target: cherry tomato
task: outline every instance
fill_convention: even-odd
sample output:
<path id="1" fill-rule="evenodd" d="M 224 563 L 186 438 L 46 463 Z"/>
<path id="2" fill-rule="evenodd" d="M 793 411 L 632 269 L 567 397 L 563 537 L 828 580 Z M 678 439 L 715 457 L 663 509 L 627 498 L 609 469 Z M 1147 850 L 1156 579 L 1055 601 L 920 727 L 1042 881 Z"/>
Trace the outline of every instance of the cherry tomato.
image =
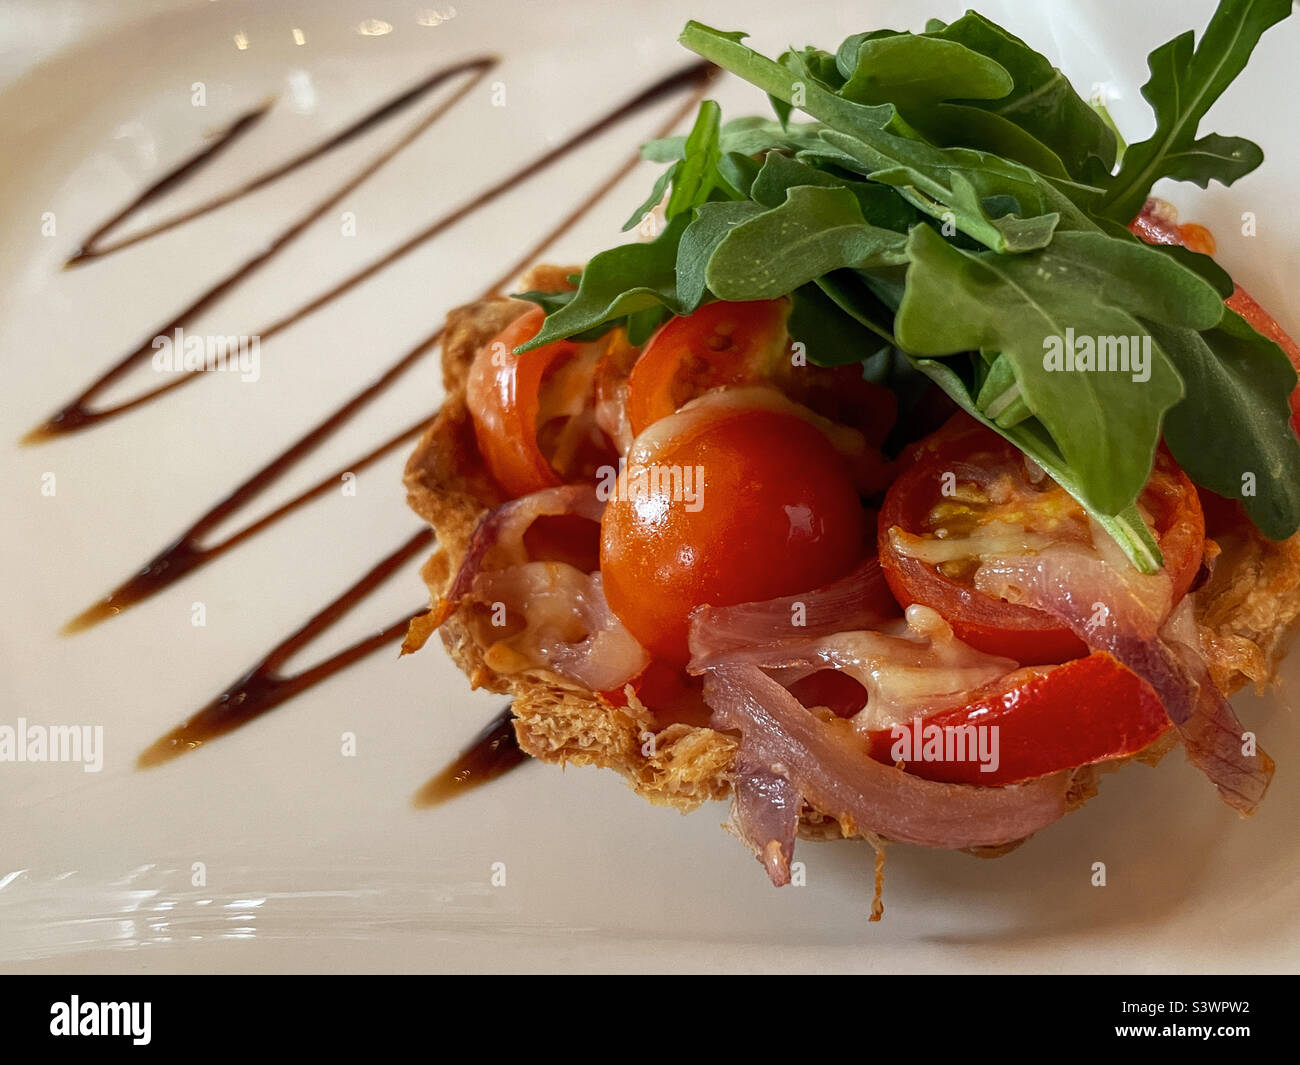
<path id="1" fill-rule="evenodd" d="M 640 703 L 653 714 L 657 728 L 674 723 L 684 723 L 699 727 L 709 727 L 712 712 L 703 699 L 703 678 L 690 676 L 684 669 L 653 658 L 643 671 L 628 682 Z M 625 684 L 621 689 L 597 692 L 597 698 L 608 707 L 626 707 L 628 702 Z"/>
<path id="2" fill-rule="evenodd" d="M 1033 483 L 1018 449 L 962 413 L 912 451 L 909 464 L 888 490 L 879 519 L 879 546 L 883 573 L 900 604 L 922 603 L 947 618 L 959 638 L 979 650 L 1011 658 L 1024 665 L 1060 663 L 1086 654 L 1085 644 L 1046 613 L 982 594 L 971 583 L 980 558 L 962 555 L 936 562 L 908 556 L 893 529 L 934 551 L 948 538 L 958 545 L 966 536 L 999 534 L 1004 529 L 1031 546 L 1033 537 L 1087 541 L 1091 535 L 1084 510 L 1049 478 Z M 1205 534 L 1204 520 L 1195 488 L 1164 449 L 1160 449 L 1151 478 L 1139 501 L 1151 518 L 1172 584 L 1175 604 L 1188 591 L 1200 568 Z"/>
<path id="3" fill-rule="evenodd" d="M 676 412 L 689 400 L 712 388 L 770 379 L 782 372 L 786 363 L 788 300 L 734 303 L 719 301 L 707 304 L 689 316 L 671 318 L 650 339 L 632 369 L 627 386 L 627 408 L 632 434 L 638 434 L 655 422 Z"/>
<path id="4" fill-rule="evenodd" d="M 467 401 L 479 449 L 490 473 L 512 499 L 564 483 L 540 449 L 537 436 L 541 383 L 549 368 L 577 353 L 576 345 L 563 340 L 516 356 L 512 350 L 538 333 L 546 313 L 534 305 L 477 352 L 468 376 Z"/>
<path id="5" fill-rule="evenodd" d="M 1172 724 L 1150 686 L 1103 651 L 1051 669 L 1022 674 L 1011 688 L 979 695 L 966 705 L 922 718 L 922 743 L 928 726 L 953 727 L 968 725 L 996 728 L 998 766 L 986 773 L 974 759 L 947 761 L 913 760 L 906 763 L 907 772 L 936 781 L 992 786 L 1015 783 L 1067 768 L 1114 759 L 1135 753 L 1157 740 Z M 894 764 L 895 734 L 887 729 L 869 732 L 870 754 L 879 761 Z M 911 734 L 912 723 L 904 724 Z"/>
<path id="6" fill-rule="evenodd" d="M 626 380 L 627 419 L 634 434 L 681 408 L 689 400 L 719 386 L 770 383 L 792 399 L 828 419 L 861 432 L 872 447 L 879 448 L 897 418 L 897 400 L 891 390 L 863 379 L 861 366 L 822 367 L 810 364 L 794 365 L 786 325 L 790 309 L 788 300 L 741 303 L 713 302 L 689 316 L 671 319 L 650 339 Z M 617 351 L 609 359 L 611 369 L 619 362 Z"/>
<path id="7" fill-rule="evenodd" d="M 467 403 L 479 448 L 488 470 L 512 499 L 567 482 L 589 479 L 598 467 L 617 458 L 596 420 L 595 371 L 607 341 L 580 344 L 561 340 L 516 356 L 513 349 L 535 336 L 545 318 L 542 308 L 533 306 L 476 353 L 467 381 Z"/>
<path id="8" fill-rule="evenodd" d="M 652 655 L 676 666 L 687 662 L 689 611 L 704 604 L 725 605 L 769 599 L 819 587 L 848 573 L 864 554 L 865 519 L 845 461 L 819 430 L 794 413 L 707 402 L 660 421 L 636 441 L 629 455 L 626 484 L 607 505 L 602 523 L 601 568 L 608 605 Z M 691 500 L 671 471 L 689 473 L 698 495 Z"/>

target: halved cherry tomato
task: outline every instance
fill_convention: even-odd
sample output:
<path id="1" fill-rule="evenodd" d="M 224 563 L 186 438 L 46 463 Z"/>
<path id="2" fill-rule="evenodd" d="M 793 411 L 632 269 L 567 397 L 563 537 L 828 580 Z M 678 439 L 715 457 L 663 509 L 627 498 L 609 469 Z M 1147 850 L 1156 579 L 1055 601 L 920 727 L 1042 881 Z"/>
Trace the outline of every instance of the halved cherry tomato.
<path id="1" fill-rule="evenodd" d="M 792 399 L 836 423 L 858 430 L 875 449 L 880 447 L 897 418 L 897 399 L 892 391 L 864 379 L 861 366 L 822 367 L 810 364 L 794 365 L 786 325 L 790 310 L 789 300 L 707 304 L 689 316 L 672 318 L 653 335 L 625 381 L 627 418 L 633 435 L 681 408 L 687 402 L 712 388 L 769 382 Z M 607 366 L 611 372 L 620 359 L 611 356 Z M 600 376 L 614 380 L 612 372 Z"/>
<path id="2" fill-rule="evenodd" d="M 686 402 L 712 388 L 768 380 L 780 373 L 786 360 L 788 300 L 750 302 L 712 302 L 686 317 L 673 317 L 651 337 L 631 371 L 627 388 L 627 410 L 633 435 L 681 408 Z"/>
<path id="3" fill-rule="evenodd" d="M 961 760 L 914 760 L 906 761 L 906 771 L 931 780 L 987 786 L 1011 784 L 1064 769 L 1109 760 L 1136 753 L 1158 739 L 1172 724 L 1150 686 L 1103 651 L 1085 657 L 1044 671 L 1017 674 L 1017 682 L 1008 689 L 979 695 L 966 705 L 922 718 L 921 737 L 911 736 L 912 722 L 905 724 L 910 740 L 925 742 L 930 726 L 996 728 L 997 733 L 985 733 L 985 751 L 992 752 L 992 735 L 997 737 L 997 767 L 985 773 L 978 761 L 968 756 Z M 894 765 L 895 734 L 888 729 L 869 732 L 871 755 L 879 761 Z"/>
<path id="4" fill-rule="evenodd" d="M 608 605 L 652 655 L 676 666 L 687 662 L 689 611 L 702 604 L 723 605 L 764 600 L 822 586 L 848 573 L 864 554 L 865 518 L 845 461 L 819 430 L 799 416 L 782 411 L 723 404 L 705 405 L 682 411 L 637 440 L 627 472 L 626 489 L 608 502 L 602 523 L 601 568 Z M 673 479 L 672 472 L 690 473 L 701 493 L 692 501 Z"/>
<path id="5" fill-rule="evenodd" d="M 879 519 L 879 547 L 883 573 L 900 604 L 922 603 L 947 618 L 959 638 L 979 650 L 1012 658 L 1024 665 L 1059 663 L 1083 656 L 1087 648 L 1072 632 L 1042 612 L 984 595 L 970 583 L 979 558 L 960 557 L 937 564 L 906 555 L 890 533 L 894 528 L 934 546 L 986 530 L 990 523 L 1049 538 L 1086 541 L 1090 535 L 1085 513 L 1070 496 L 1048 479 L 1032 484 L 1019 450 L 963 413 L 958 415 L 936 434 L 913 449 L 911 463 L 888 489 Z M 1158 452 L 1152 476 L 1139 501 L 1151 517 L 1177 602 L 1189 589 L 1200 567 L 1204 544 L 1204 520 L 1195 487 L 1163 448 Z"/>
<path id="6" fill-rule="evenodd" d="M 479 448 L 490 473 L 510 497 L 518 497 L 590 475 L 596 466 L 616 458 L 594 419 L 594 373 L 601 347 L 561 340 L 515 356 L 513 349 L 537 335 L 546 314 L 534 305 L 477 352 L 467 381 L 467 403 Z"/>
<path id="7" fill-rule="evenodd" d="M 479 448 L 490 473 L 511 498 L 562 484 L 561 478 L 542 453 L 537 441 L 541 381 L 550 367 L 576 353 L 576 346 L 564 340 L 516 356 L 512 350 L 538 333 L 545 316 L 543 308 L 533 306 L 478 351 L 470 370 L 467 386 L 467 401 Z"/>

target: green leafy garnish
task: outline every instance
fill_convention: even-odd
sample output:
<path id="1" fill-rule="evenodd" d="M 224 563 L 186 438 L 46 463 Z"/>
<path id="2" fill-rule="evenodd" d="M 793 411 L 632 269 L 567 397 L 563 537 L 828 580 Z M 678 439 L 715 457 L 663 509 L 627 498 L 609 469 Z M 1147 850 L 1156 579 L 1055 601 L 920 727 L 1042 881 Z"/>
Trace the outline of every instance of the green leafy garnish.
<path id="1" fill-rule="evenodd" d="M 1186 384 L 1188 398 L 1169 413 L 1164 426 L 1165 439 L 1176 459 L 1193 480 L 1224 497 L 1239 499 L 1261 532 L 1273 539 L 1284 539 L 1296 530 L 1294 516 L 1300 508 L 1300 482 L 1294 475 L 1295 436 L 1277 430 L 1291 419 L 1288 397 L 1296 385 L 1297 375 L 1288 362 L 1276 359 L 1276 345 L 1258 333 L 1237 314 L 1229 311 L 1216 329 L 1206 332 L 1152 325 L 1152 329 Z"/>
<path id="2" fill-rule="evenodd" d="M 706 269 L 707 287 L 720 299 L 738 301 L 776 299 L 834 270 L 849 267 L 861 269 L 906 262 L 906 235 L 867 223 L 857 198 L 848 187 L 828 188 L 808 185 L 790 188 L 783 203 L 737 224 L 715 247 Z"/>
<path id="3" fill-rule="evenodd" d="M 1199 42 L 1194 43 L 1194 33 L 1187 31 L 1149 54 L 1151 76 L 1141 91 L 1156 112 L 1157 130 L 1148 140 L 1129 146 L 1119 172 L 1109 181 L 1102 210 L 1107 216 L 1125 224 L 1139 212 L 1156 180 L 1163 177 L 1195 182 L 1204 188 L 1212 178 L 1227 185 L 1254 169 L 1264 159 L 1261 150 L 1249 141 L 1212 134 L 1197 140 L 1198 127 L 1208 110 L 1243 69 L 1263 33 L 1291 13 L 1291 0 L 1222 0 Z"/>
<path id="4" fill-rule="evenodd" d="M 969 101 L 961 116 L 964 121 L 973 118 L 969 111 L 979 110 L 992 115 L 1036 141 L 1059 160 L 1067 175 L 1080 182 L 1093 182 L 1108 175 L 1116 162 L 1117 139 L 1102 115 L 1079 96 L 1064 75 L 1026 43 L 975 12 L 969 12 L 959 20 L 935 32 L 936 37 L 962 44 L 1000 63 L 1013 79 L 1012 91 L 998 100 Z M 998 152 L 998 145 L 985 141 L 965 145 Z M 962 133 L 958 125 L 956 136 L 969 139 L 972 135 Z"/>
<path id="5" fill-rule="evenodd" d="M 976 403 L 984 415 L 1000 427 L 999 414 L 1016 398 L 1040 421 L 1078 481 L 1081 504 L 1097 512 L 1114 516 L 1133 503 L 1148 478 L 1163 415 L 1183 397 L 1183 385 L 1170 360 L 1136 315 L 1191 329 L 1213 327 L 1222 316 L 1223 302 L 1213 287 L 1169 258 L 1141 245 L 1119 242 L 1099 233 L 1064 233 L 1038 253 L 1019 255 L 961 251 L 924 226 L 915 228 L 909 241 L 908 284 L 895 324 L 899 345 L 910 354 L 933 357 L 972 351 L 1001 356 L 1011 384 Z M 1116 338 L 1115 359 L 1122 339 L 1126 372 L 1051 370 L 1044 365 L 1049 341 L 1076 336 Z M 1139 372 L 1133 362 L 1145 346 L 1146 362 Z"/>
<path id="6" fill-rule="evenodd" d="M 1283 539 L 1300 527 L 1300 447 L 1291 431 L 1287 398 L 1297 379 L 1284 352 L 1223 305 L 1233 281 L 1212 259 L 1177 246 L 1146 246 L 1127 229 L 1158 179 L 1231 184 L 1260 165 L 1260 148 L 1241 138 L 1198 131 L 1208 110 L 1243 68 L 1263 33 L 1290 12 L 1290 0 L 1223 0 L 1198 42 L 1190 31 L 1151 52 L 1144 94 L 1155 112 L 1155 134 L 1127 148 L 1103 106 L 1083 99 L 1051 62 L 1020 38 L 973 11 L 948 24 L 933 19 L 922 34 L 883 29 L 850 35 L 836 49 L 790 48 L 774 60 L 746 46 L 743 35 L 688 22 L 680 42 L 765 93 L 777 117 L 724 120 L 715 102 L 704 101 L 688 134 L 645 144 L 642 156 L 667 167 L 624 228 L 637 226 L 662 203 L 663 229 L 651 242 L 623 245 L 593 257 L 572 293 L 524 294 L 547 308 L 543 329 L 521 351 L 564 337 L 594 337 L 620 325 L 639 343 L 667 316 L 688 314 L 710 300 L 791 299 L 790 332 L 815 365 L 863 364 L 865 376 L 884 382 L 909 403 L 928 378 L 966 411 L 1010 440 L 1080 502 L 1144 573 L 1162 566 L 1159 549 L 1136 504 L 1162 437 L 1194 481 L 1241 502 L 1264 534 Z"/>

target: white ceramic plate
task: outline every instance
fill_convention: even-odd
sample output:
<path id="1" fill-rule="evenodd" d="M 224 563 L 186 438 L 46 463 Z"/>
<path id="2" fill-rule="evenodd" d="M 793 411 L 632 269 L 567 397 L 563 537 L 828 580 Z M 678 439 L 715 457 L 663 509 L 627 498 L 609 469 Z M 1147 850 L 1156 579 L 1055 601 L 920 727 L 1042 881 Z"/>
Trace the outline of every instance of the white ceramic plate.
<path id="1" fill-rule="evenodd" d="M 265 343 L 256 385 L 218 374 L 90 432 L 23 449 L 16 439 L 423 113 L 422 107 L 231 207 L 76 271 L 59 271 L 83 235 L 244 110 L 276 94 L 269 117 L 211 166 L 132 224 L 168 214 L 285 159 L 452 59 L 499 51 L 504 108 L 486 83 L 193 328 L 251 335 L 687 58 L 673 42 L 686 17 L 748 30 L 765 50 L 960 14 L 961 3 L 804 4 L 683 0 L 632 7 L 595 3 L 216 2 L 12 5 L 0 34 L 0 162 L 8 222 L 0 244 L 0 344 L 5 366 L 0 642 L 0 722 L 103 725 L 103 771 L 65 764 L 0 764 L 0 964 L 30 970 L 744 969 L 749 970 L 1288 970 L 1300 956 L 1300 863 L 1294 841 L 1300 735 L 1276 696 L 1239 704 L 1280 765 L 1267 805 L 1251 822 L 1240 822 L 1180 756 L 1107 779 L 1091 805 L 998 862 L 893 847 L 888 860 L 885 921 L 869 925 L 871 851 L 862 845 L 801 845 L 808 886 L 773 891 L 747 852 L 720 830 L 722 806 L 684 817 L 643 804 L 611 774 L 530 766 L 443 809 L 415 811 L 409 798 L 500 706 L 496 698 L 472 694 L 438 648 L 398 662 L 387 650 L 210 747 L 148 772 L 133 769 L 137 753 L 209 698 L 415 527 L 399 486 L 402 453 L 361 474 L 355 497 L 336 492 L 123 616 L 69 639 L 59 625 L 128 574 L 215 500 L 471 298 L 660 120 L 668 108 L 639 117 Z M 1219 235 L 1222 261 L 1294 330 L 1300 327 L 1287 299 L 1300 272 L 1300 231 L 1289 195 L 1300 167 L 1295 130 L 1295 25 L 1273 30 L 1209 124 L 1261 142 L 1267 165 L 1233 190 L 1178 187 L 1172 197 Z M 1138 94 L 1147 49 L 1208 18 L 1211 2 L 986 2 L 983 9 L 1052 55 L 1083 90 L 1106 83 L 1120 125 L 1136 139 L 1150 122 Z M 260 514 L 435 406 L 438 376 L 430 359 L 251 510 Z M 644 164 L 547 257 L 574 262 L 605 246 L 655 173 Z M 410 566 L 307 657 L 340 647 L 419 603 L 422 587 Z M 717 92 L 730 115 L 763 109 L 759 95 L 732 81 Z M 1257 236 L 1240 236 L 1241 212 L 1255 212 Z M 1108 886 L 1091 886 L 1093 862 L 1106 862 Z M 355 216 L 356 236 L 342 235 L 342 211 Z M 356 756 L 340 753 L 346 732 L 356 734 Z"/>

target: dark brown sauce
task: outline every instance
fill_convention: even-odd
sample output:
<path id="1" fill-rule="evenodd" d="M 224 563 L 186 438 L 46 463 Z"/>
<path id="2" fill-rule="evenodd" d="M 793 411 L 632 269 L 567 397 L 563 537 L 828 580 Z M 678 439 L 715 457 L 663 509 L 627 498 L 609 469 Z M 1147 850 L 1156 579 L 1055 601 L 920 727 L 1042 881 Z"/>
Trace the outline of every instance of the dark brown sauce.
<path id="1" fill-rule="evenodd" d="M 256 521 L 207 548 L 201 545 L 202 536 L 226 517 L 240 509 L 316 448 L 428 349 L 428 343 L 413 350 L 366 390 L 358 394 L 218 502 L 133 576 L 63 626 L 64 635 L 77 633 L 115 616 L 131 606 L 159 592 L 197 568 L 213 560 L 340 484 L 343 473 L 358 473 L 405 442 L 413 440 L 433 419 L 424 419 L 321 480 Z"/>
<path id="2" fill-rule="evenodd" d="M 154 355 L 153 339 L 171 335 L 247 279 L 452 107 L 487 73 L 482 71 L 374 161 L 365 166 L 268 244 L 267 248 L 210 287 L 171 320 L 156 329 L 66 405 L 22 438 L 24 443 L 37 443 L 79 430 L 134 409 L 200 377 L 206 372 L 198 368 L 112 406 L 97 408 L 89 406 L 97 396 L 135 364 Z M 702 81 L 709 71 L 706 64 L 696 64 L 660 80 L 624 105 L 598 119 L 556 147 L 501 178 L 466 203 L 445 214 L 378 259 L 357 270 L 331 288 L 265 326 L 246 332 L 264 341 L 304 319 L 553 164 L 626 117 L 686 85 Z M 299 166 L 336 146 L 334 139 L 300 157 Z M 377 120 L 370 116 L 355 125 L 358 133 Z M 596 199 L 587 200 L 577 218 L 594 206 Z M 519 272 L 513 267 L 494 289 Z M 391 114 L 391 103 L 375 114 Z M 554 233 L 542 246 L 549 244 L 560 233 Z"/>
<path id="3" fill-rule="evenodd" d="M 443 803 L 495 779 L 528 760 L 529 756 L 520 749 L 515 732 L 511 707 L 507 705 L 471 742 L 457 758 L 428 782 L 413 796 L 412 803 L 418 808 L 425 808 Z"/>
<path id="4" fill-rule="evenodd" d="M 244 184 L 114 243 L 106 236 L 144 206 L 193 175 L 265 115 L 270 103 L 239 117 L 210 144 L 157 181 L 95 231 L 66 265 L 79 265 L 133 245 L 235 201 L 336 148 L 460 74 L 474 75 L 391 146 L 360 168 L 336 190 L 280 234 L 262 252 L 208 289 L 155 335 L 167 334 L 235 288 L 465 96 L 499 61 L 491 57 L 462 62 L 442 70 L 353 123 L 337 135 Z M 419 434 L 431 419 L 408 428 L 247 526 L 211 546 L 201 543 L 205 533 L 252 501 L 391 385 L 439 342 L 440 328 L 387 369 L 384 373 L 212 507 L 134 575 L 66 625 L 64 632 L 81 631 L 160 591 L 336 486 L 343 471 L 358 471 Z M 257 662 L 211 702 L 140 755 L 139 767 L 158 765 L 241 726 L 404 635 L 413 613 L 304 670 L 286 676 L 281 668 L 295 654 L 341 619 L 397 569 L 434 543 L 431 531 L 423 528 Z M 685 101 L 660 128 L 658 136 L 669 132 L 698 101 L 716 70 L 704 63 L 695 63 L 665 77 L 532 162 L 509 175 L 338 284 L 258 332 L 264 338 L 304 318 L 424 243 L 636 112 L 681 89 L 691 88 Z M 447 771 L 430 781 L 416 799 L 424 806 L 501 774 L 527 758 L 516 745 L 508 707 Z M 89 405 L 109 384 L 152 351 L 152 337 L 117 362 L 74 399 L 23 440 L 29 444 L 84 428 L 139 406 L 193 379 L 192 373 L 111 407 L 95 409 Z M 495 294 L 600 201 L 638 163 L 634 153 L 530 248 L 483 295 Z"/>
<path id="5" fill-rule="evenodd" d="M 209 163 L 270 111 L 275 98 L 244 114 L 213 138 L 212 142 L 152 184 L 86 238 L 81 247 L 64 265 L 69 268 L 119 251 L 176 228 L 249 195 L 342 146 L 415 103 L 441 85 L 463 74 L 474 74 L 473 78 L 443 106 L 424 118 L 395 145 L 370 161 L 347 184 L 348 191 L 381 167 L 457 102 L 501 61 L 496 56 L 484 56 L 442 68 L 418 84 L 385 102 L 326 140 L 279 165 L 188 210 L 176 214 L 117 241 L 107 241 L 105 236 L 143 208 L 180 184 Z"/>
<path id="6" fill-rule="evenodd" d="M 389 147 L 356 170 L 340 186 L 273 238 L 264 249 L 208 288 L 167 323 L 152 332 L 72 400 L 25 436 L 22 443 L 32 444 L 80 430 L 129 411 L 195 380 L 203 371 L 197 369 L 115 405 L 98 409 L 91 406 L 95 398 L 136 364 L 152 356 L 154 337 L 173 334 L 198 314 L 212 306 L 271 261 L 295 239 L 401 151 L 459 102 L 498 61 L 492 58 L 469 61 L 440 71 L 418 87 L 381 106 L 339 134 L 237 189 L 153 229 L 107 247 L 75 255 L 70 263 L 96 255 L 103 256 L 222 206 L 333 150 L 457 74 L 473 71 L 475 75 Z M 479 200 L 439 220 L 385 256 L 349 276 L 323 294 L 260 329 L 249 332 L 264 340 L 300 321 L 491 200 L 503 189 L 482 193 Z M 117 225 L 175 183 L 180 175 L 189 175 L 215 155 L 215 151 L 249 127 L 240 119 L 214 144 L 149 188 L 97 232 L 97 237 Z"/>
<path id="7" fill-rule="evenodd" d="M 139 756 L 138 767 L 154 766 L 189 751 L 252 720 L 381 647 L 405 635 L 410 618 L 424 610 L 409 614 L 374 634 L 297 673 L 285 676 L 279 670 L 294 654 L 335 623 L 407 561 L 433 545 L 433 533 L 423 528 L 381 561 L 271 651 L 229 687 L 180 726 L 168 733 Z"/>

